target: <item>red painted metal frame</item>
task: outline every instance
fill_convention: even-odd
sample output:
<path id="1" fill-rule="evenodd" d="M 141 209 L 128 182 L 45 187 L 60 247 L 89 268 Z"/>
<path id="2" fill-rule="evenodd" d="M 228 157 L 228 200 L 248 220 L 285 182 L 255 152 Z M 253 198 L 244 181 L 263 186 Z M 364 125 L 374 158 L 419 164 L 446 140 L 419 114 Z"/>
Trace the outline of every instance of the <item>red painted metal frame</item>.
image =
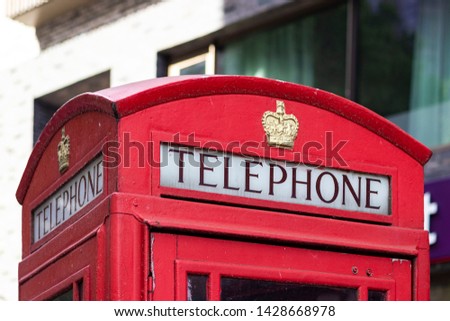
<path id="1" fill-rule="evenodd" d="M 417 300 L 428 300 L 429 278 L 428 235 L 422 228 L 423 165 L 432 154 L 429 150 L 387 120 L 352 102 L 320 90 L 268 79 L 237 76 L 199 76 L 156 79 L 81 95 L 66 103 L 54 116 L 44 130 L 30 157 L 16 195 L 23 208 L 23 259 L 19 266 L 20 300 L 46 299 L 55 294 L 83 270 L 88 276 L 89 288 L 83 297 L 96 300 L 137 300 L 181 298 L 184 290 L 175 291 L 175 278 L 182 283 L 186 269 L 198 271 L 237 267 L 231 263 L 204 260 L 204 265 L 193 266 L 190 257 L 180 258 L 178 250 L 184 246 L 200 251 L 203 245 L 194 245 L 196 238 L 180 236 L 186 234 L 221 243 L 219 250 L 238 244 L 249 253 L 256 248 L 260 251 L 285 243 L 297 251 L 314 251 L 300 248 L 327 249 L 331 256 L 349 252 L 356 257 L 377 257 L 383 262 L 402 259 L 412 263 L 412 276 L 396 273 L 397 263 L 392 264 L 398 284 L 412 283 L 410 298 Z M 297 113 L 300 119 L 300 139 L 323 139 L 320 132 L 328 126 L 350 125 L 337 134 L 336 139 L 345 139 L 349 133 L 356 137 L 354 148 L 345 152 L 351 168 L 344 168 L 333 162 L 329 167 L 389 175 L 391 179 L 392 214 L 388 217 L 356 212 L 348 212 L 231 197 L 160 187 L 158 168 L 149 165 L 105 168 L 105 191 L 101 196 L 36 244 L 31 243 L 32 211 L 102 151 L 105 161 L 112 155 L 110 150 L 102 150 L 103 143 L 109 140 L 123 145 L 117 150 L 124 156 L 124 133 L 132 133 L 131 139 L 144 143 L 151 142 L 149 153 L 159 160 L 159 142 L 173 142 L 173 134 L 178 132 L 185 137 L 194 131 L 202 147 L 212 138 L 225 146 L 230 141 L 263 140 L 264 133 L 260 125 L 242 127 L 239 123 L 242 113 L 258 124 L 264 111 L 273 109 L 276 98 L 287 102 L 287 113 Z M 61 176 L 57 167 L 56 149 L 63 125 L 71 136 L 71 168 Z M 271 147 L 273 159 L 292 161 L 293 154 L 289 151 L 284 154 Z M 321 119 L 316 128 L 304 129 L 315 120 L 315 115 Z M 267 157 L 265 147 L 255 150 L 258 157 Z M 396 298 L 407 298 L 406 292 L 396 290 Z M 167 237 L 164 248 L 154 245 Z M 192 243 L 178 245 L 175 237 Z M 131 154 L 131 164 L 137 160 L 136 154 Z M 260 274 L 270 277 L 270 268 Z M 41 284 L 46 284 L 52 289 L 46 292 Z M 324 159 L 324 153 L 316 153 L 318 158 Z M 233 124 L 223 121 L 223 117 L 232 120 Z M 242 150 L 224 150 L 240 154 Z M 304 114 L 311 120 L 305 123 Z M 294 105 L 299 107 L 294 110 L 288 109 Z M 248 244 L 257 241 L 262 245 Z M 217 290 L 217 278 L 213 285 Z"/>
<path id="2" fill-rule="evenodd" d="M 32 299 L 40 301 L 43 300 L 48 300 L 49 298 L 53 298 L 58 295 L 62 292 L 71 288 L 73 289 L 73 301 L 90 301 L 90 296 L 89 289 L 91 288 L 90 283 L 90 266 L 88 266 L 76 272 L 72 275 L 67 278 L 56 285 L 41 293 Z M 79 288 L 77 283 L 82 282 L 82 293 L 79 293 Z"/>
<path id="3" fill-rule="evenodd" d="M 168 242 L 176 242 L 177 252 L 173 260 L 175 264 L 175 300 L 186 300 L 187 286 L 186 278 L 188 273 L 209 275 L 209 300 L 220 300 L 220 277 L 228 277 L 269 280 L 292 283 L 312 284 L 343 287 L 358 289 L 358 296 L 360 300 L 367 300 L 368 290 L 382 290 L 388 292 L 387 300 L 411 300 L 411 262 L 406 260 L 395 260 L 388 258 L 373 257 L 365 255 L 331 252 L 320 250 L 306 249 L 235 241 L 199 238 L 199 237 L 163 235 L 160 241 L 161 234 L 155 233 L 154 251 L 163 251 L 164 248 L 169 247 Z M 159 270 L 155 268 L 155 278 L 158 278 Z M 372 274 L 366 275 L 369 268 Z M 227 252 L 226 258 L 221 254 Z M 353 268 L 357 268 L 357 272 L 353 272 Z M 158 297 L 156 290 L 154 297 Z"/>
<path id="4" fill-rule="evenodd" d="M 282 243 L 300 247 L 326 248 L 330 250 L 359 253 L 365 255 L 382 256 L 386 258 L 400 258 L 407 259 L 413 262 L 412 295 L 414 300 L 429 300 L 429 278 L 429 261 L 427 256 L 428 235 L 426 231 L 346 221 L 333 220 L 316 217 L 309 217 L 252 209 L 240 208 L 178 200 L 136 195 L 126 195 L 118 193 L 113 195 L 111 202 L 111 213 L 134 216 L 139 221 L 143 221 L 151 230 L 160 231 L 166 230 L 180 234 L 186 233 L 207 236 L 215 235 L 219 238 L 230 238 L 250 241 L 259 240 L 264 240 L 269 243 L 278 244 Z M 173 259 L 178 251 L 178 246 L 168 243 L 163 246 L 164 254 L 152 251 L 151 256 L 152 266 L 165 266 L 159 276 L 153 275 L 153 282 L 157 282 L 162 279 L 166 280 L 174 278 Z M 163 298 L 167 299 L 175 297 L 171 287 L 165 287 L 159 294 L 153 293 L 153 299 Z M 194 251 L 202 251 L 199 247 L 192 246 Z M 411 286 L 411 277 L 408 282 Z M 153 236 L 151 243 L 155 242 Z"/>
<path id="5" fill-rule="evenodd" d="M 237 236 L 244 239 L 261 239 L 275 241 L 290 242 L 304 245 L 325 246 L 329 248 L 340 248 L 357 250 L 369 253 L 381 253 L 388 256 L 396 256 L 414 257 L 419 254 L 420 249 L 425 248 L 428 241 L 427 231 L 330 219 L 324 219 L 319 217 L 295 215 L 265 210 L 223 206 L 218 204 L 212 204 L 145 196 L 116 193 L 111 196 L 110 214 L 133 216 L 136 220 L 144 222 L 151 228 L 173 230 L 183 233 L 195 233 L 200 235 Z"/>
<path id="6" fill-rule="evenodd" d="M 65 229 L 60 232 L 41 247 L 23 259 L 19 266 L 20 300 L 41 300 L 50 298 L 73 281 L 73 275 L 81 270 L 88 271 L 89 281 L 84 293 L 84 299 L 101 300 L 147 300 L 149 291 L 146 287 L 149 273 L 149 230 L 142 220 L 132 215 L 124 214 L 110 213 L 111 196 L 102 201 L 94 208 Z M 47 285 L 55 290 L 41 292 L 43 285 Z"/>
<path id="7" fill-rule="evenodd" d="M 23 277 L 19 274 L 20 279 L 19 296 L 20 300 L 48 300 L 59 294 L 63 290 L 71 286 L 76 282 L 82 280 L 83 282 L 83 300 L 89 300 L 96 297 L 92 291 L 93 287 L 91 283 L 95 283 L 97 279 L 95 272 L 96 261 L 95 240 L 91 240 L 90 242 L 86 242 L 76 247 L 65 255 L 54 259 L 52 263 L 47 261 L 35 268 L 32 274 Z M 26 263 L 21 262 L 22 266 Z"/>

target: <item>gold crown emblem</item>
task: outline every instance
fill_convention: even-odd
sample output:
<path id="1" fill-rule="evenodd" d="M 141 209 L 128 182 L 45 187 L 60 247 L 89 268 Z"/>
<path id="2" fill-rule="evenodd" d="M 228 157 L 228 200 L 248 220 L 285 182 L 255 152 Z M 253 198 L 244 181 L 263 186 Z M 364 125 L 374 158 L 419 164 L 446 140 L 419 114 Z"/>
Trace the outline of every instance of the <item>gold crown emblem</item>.
<path id="1" fill-rule="evenodd" d="M 295 139 L 297 136 L 299 125 L 297 118 L 292 114 L 285 114 L 285 106 L 283 101 L 276 100 L 276 112 L 267 111 L 263 114 L 262 121 L 263 126 L 266 133 L 268 145 L 272 146 L 288 148 L 292 148 L 294 144 Z"/>
<path id="2" fill-rule="evenodd" d="M 69 136 L 65 134 L 65 129 L 63 126 L 62 130 L 61 139 L 59 143 L 58 144 L 57 151 L 59 166 L 59 170 L 61 174 L 69 167 L 70 145 L 70 138 Z"/>

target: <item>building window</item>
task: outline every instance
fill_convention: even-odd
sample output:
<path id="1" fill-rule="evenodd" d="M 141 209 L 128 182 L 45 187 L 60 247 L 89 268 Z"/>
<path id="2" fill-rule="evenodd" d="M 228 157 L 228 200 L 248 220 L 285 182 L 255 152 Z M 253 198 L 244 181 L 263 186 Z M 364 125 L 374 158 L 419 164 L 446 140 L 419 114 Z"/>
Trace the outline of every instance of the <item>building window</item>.
<path id="1" fill-rule="evenodd" d="M 225 45 L 220 55 L 220 66 L 219 73 L 228 74 L 239 74 L 273 78 L 325 89 L 340 95 L 344 95 L 345 74 L 346 22 L 346 4 L 304 17 L 278 27 L 251 33 L 240 39 Z"/>
<path id="2" fill-rule="evenodd" d="M 34 106 L 33 141 L 35 145 L 39 137 L 39 136 L 47 123 L 56 111 L 66 102 L 77 95 L 86 92 L 92 92 L 107 88 L 110 86 L 110 72 L 107 71 L 97 75 L 80 81 L 68 86 L 35 99 Z"/>
<path id="3" fill-rule="evenodd" d="M 357 97 L 358 102 L 372 109 L 381 115 L 386 116 L 408 110 L 410 105 L 411 81 L 413 58 L 414 42 L 416 33 L 418 8 L 417 1 L 405 0 L 365 0 L 360 2 L 359 11 L 359 51 Z"/>
<path id="4" fill-rule="evenodd" d="M 183 60 L 173 63 L 168 66 L 168 76 L 190 75 L 199 74 L 208 74 L 210 75 L 215 74 L 215 46 L 212 44 L 210 44 L 207 51 L 199 55 Z"/>
<path id="5" fill-rule="evenodd" d="M 361 2 L 360 16 L 360 57 L 358 102 L 374 110 L 397 124 L 419 140 L 430 147 L 445 145 L 450 143 L 450 82 L 450 0 L 366 0 Z"/>
<path id="6" fill-rule="evenodd" d="M 404 124 L 404 128 L 421 141 L 431 147 L 442 145 L 450 143 L 450 21 L 450 0 L 422 0 L 417 2 L 419 10 L 414 45 L 411 79 L 410 112 L 399 116 Z"/>
<path id="7" fill-rule="evenodd" d="M 271 21 L 264 24 L 259 17 L 251 17 L 257 25 L 242 32 L 236 31 L 236 26 L 232 26 L 233 37 L 227 27 L 208 38 L 218 44 L 215 71 L 221 74 L 249 75 L 273 78 L 316 87 L 351 99 L 369 108 L 392 121 L 432 148 L 450 143 L 450 47 L 450 0 L 345 0 L 339 1 L 321 1 L 322 8 L 300 8 L 294 18 L 291 11 L 288 19 L 278 18 L 278 23 Z M 185 68 L 185 73 L 203 73 L 205 57 L 200 61 L 193 60 Z"/>

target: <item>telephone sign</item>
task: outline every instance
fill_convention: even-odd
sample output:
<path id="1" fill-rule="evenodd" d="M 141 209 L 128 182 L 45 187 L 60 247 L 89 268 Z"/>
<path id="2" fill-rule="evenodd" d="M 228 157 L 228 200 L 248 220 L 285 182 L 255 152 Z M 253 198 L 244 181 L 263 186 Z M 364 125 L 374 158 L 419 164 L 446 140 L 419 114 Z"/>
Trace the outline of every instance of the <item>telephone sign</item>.
<path id="1" fill-rule="evenodd" d="M 161 167 L 161 186 L 171 187 L 199 191 L 296 204 L 307 204 L 320 207 L 339 209 L 384 215 L 390 215 L 390 185 L 388 176 L 374 175 L 349 171 L 344 171 L 331 168 L 319 168 L 302 164 L 276 161 L 265 159 L 221 153 L 199 149 L 161 144 L 161 158 L 166 160 Z"/>

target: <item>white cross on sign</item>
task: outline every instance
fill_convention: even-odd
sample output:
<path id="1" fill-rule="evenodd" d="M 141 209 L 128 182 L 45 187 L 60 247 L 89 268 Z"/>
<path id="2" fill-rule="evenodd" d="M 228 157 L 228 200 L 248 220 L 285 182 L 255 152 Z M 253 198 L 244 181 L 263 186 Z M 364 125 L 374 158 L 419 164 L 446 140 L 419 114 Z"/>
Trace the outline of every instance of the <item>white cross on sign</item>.
<path id="1" fill-rule="evenodd" d="M 438 209 L 438 204 L 435 202 L 431 202 L 431 194 L 427 191 L 424 195 L 424 229 L 428 231 L 430 231 L 430 219 L 431 215 L 433 215 L 437 213 Z M 429 244 L 432 245 L 436 243 L 437 239 L 437 233 L 433 232 L 429 232 Z"/>

